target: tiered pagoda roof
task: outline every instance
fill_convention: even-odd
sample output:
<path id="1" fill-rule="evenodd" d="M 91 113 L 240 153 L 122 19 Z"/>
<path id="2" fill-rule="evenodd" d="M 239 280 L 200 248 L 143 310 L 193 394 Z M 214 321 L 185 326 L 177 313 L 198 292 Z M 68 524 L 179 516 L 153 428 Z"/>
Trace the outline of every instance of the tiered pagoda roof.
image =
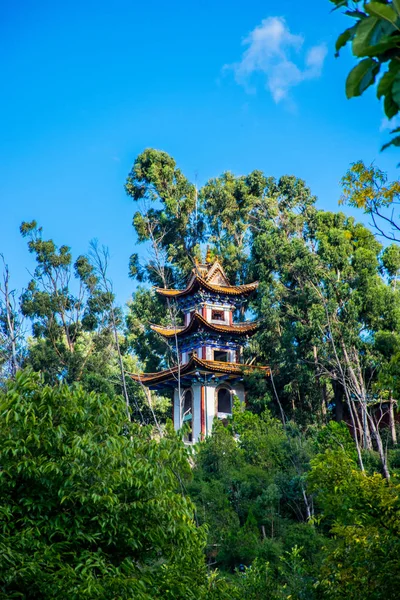
<path id="1" fill-rule="evenodd" d="M 266 375 L 270 375 L 270 367 L 262 367 L 237 363 L 225 362 L 201 359 L 193 354 L 188 363 L 170 368 L 156 373 L 130 374 L 130 377 L 146 386 L 155 388 L 164 386 L 170 384 L 176 385 L 177 378 L 180 377 L 182 383 L 184 383 L 186 377 L 200 376 L 201 377 L 208 374 L 212 374 L 217 378 L 223 378 L 224 380 L 235 379 L 249 373 L 259 370 L 263 371 Z"/>
<path id="2" fill-rule="evenodd" d="M 225 361 L 211 360 L 197 356 L 197 352 L 191 351 L 187 362 L 156 373 L 129 374 L 132 379 L 141 383 L 150 388 L 156 389 L 168 386 L 176 387 L 178 376 L 183 384 L 201 376 L 203 381 L 207 378 L 236 380 L 243 377 L 245 373 L 260 369 L 266 374 L 270 374 L 270 368 Z M 196 263 L 189 278 L 186 288 L 178 290 L 174 289 L 156 288 L 157 292 L 164 297 L 176 299 L 193 296 L 202 291 L 207 292 L 206 297 L 222 297 L 223 304 L 234 305 L 242 298 L 247 296 L 257 289 L 259 282 L 235 286 L 231 285 L 219 260 L 212 261 L 208 251 L 205 264 Z M 207 320 L 205 312 L 201 314 L 197 309 L 192 315 L 188 324 L 174 327 L 151 325 L 151 329 L 167 339 L 177 336 L 180 340 L 198 332 L 208 334 L 215 339 L 215 335 L 234 340 L 242 339 L 254 334 L 260 325 L 259 322 L 226 323 Z M 210 301 L 203 298 L 199 300 L 204 305 Z"/>
<path id="3" fill-rule="evenodd" d="M 213 264 L 197 264 L 193 269 L 186 288 L 180 289 L 156 288 L 156 290 L 161 296 L 176 298 L 191 295 L 200 289 L 206 290 L 212 293 L 221 294 L 229 296 L 247 296 L 258 288 L 258 281 L 252 283 L 235 286 L 230 284 L 221 265 L 217 259 Z"/>
<path id="4" fill-rule="evenodd" d="M 184 326 L 169 327 L 163 326 L 151 325 L 152 330 L 167 338 L 171 338 L 175 336 L 182 337 L 202 329 L 208 331 L 219 333 L 225 333 L 242 336 L 249 336 L 255 333 L 260 325 L 258 321 L 227 324 L 214 323 L 209 322 L 198 313 L 194 313 L 188 325 Z"/>

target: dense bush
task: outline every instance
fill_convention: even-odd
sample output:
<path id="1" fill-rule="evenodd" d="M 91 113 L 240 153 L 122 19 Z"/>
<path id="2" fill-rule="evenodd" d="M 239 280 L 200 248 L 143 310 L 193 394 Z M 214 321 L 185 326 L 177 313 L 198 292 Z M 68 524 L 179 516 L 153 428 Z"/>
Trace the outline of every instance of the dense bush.
<path id="1" fill-rule="evenodd" d="M 21 373 L 0 394 L 0 532 L 0 589 L 2 598 L 46 598 L 50 599 L 115 598 L 139 599 L 168 598 L 200 598 L 205 588 L 206 576 L 203 558 L 204 532 L 193 522 L 193 505 L 181 492 L 181 485 L 190 472 L 184 446 L 172 432 L 161 439 L 153 439 L 149 428 L 127 423 L 124 403 L 120 400 L 85 392 L 82 387 L 61 385 L 53 387 L 43 384 L 38 374 Z"/>

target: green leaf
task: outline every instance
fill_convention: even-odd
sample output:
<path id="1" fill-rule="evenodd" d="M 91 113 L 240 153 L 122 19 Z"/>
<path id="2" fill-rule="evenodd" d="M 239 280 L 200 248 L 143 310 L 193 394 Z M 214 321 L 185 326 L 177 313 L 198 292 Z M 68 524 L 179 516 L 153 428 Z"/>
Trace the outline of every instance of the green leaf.
<path id="1" fill-rule="evenodd" d="M 400 73 L 397 73 L 393 81 L 391 92 L 393 100 L 396 104 L 399 109 L 400 107 Z"/>
<path id="2" fill-rule="evenodd" d="M 386 93 L 384 101 L 384 110 L 386 115 L 388 119 L 392 118 L 398 113 L 399 109 L 398 105 L 394 102 L 392 95 L 391 90 Z"/>
<path id="3" fill-rule="evenodd" d="M 400 68 L 400 62 L 392 60 L 389 65 L 389 69 L 384 73 L 379 82 L 377 89 L 377 95 L 378 99 L 387 94 L 391 89 Z"/>
<path id="4" fill-rule="evenodd" d="M 343 6 L 347 6 L 348 4 L 348 0 L 330 0 L 332 3 L 336 5 L 334 9 L 332 10 L 335 10 Z"/>
<path id="5" fill-rule="evenodd" d="M 390 22 L 391 23 L 396 23 L 398 16 L 391 6 L 378 2 L 371 2 L 365 5 L 365 9 L 368 14 L 372 15 Z"/>
<path id="6" fill-rule="evenodd" d="M 375 80 L 376 74 L 379 72 L 380 66 L 378 62 L 371 58 L 366 58 L 358 63 L 350 72 L 346 81 L 346 95 L 348 99 L 356 96 L 360 96 Z"/>
<path id="7" fill-rule="evenodd" d="M 400 147 L 400 136 L 395 136 L 397 137 L 393 138 L 390 142 L 386 143 L 382 146 L 381 151 L 382 151 L 386 149 L 391 146 L 393 146 Z"/>
<path id="8" fill-rule="evenodd" d="M 377 17 L 371 16 L 359 22 L 356 26 L 356 30 L 352 45 L 353 53 L 359 57 L 366 56 L 368 48 L 370 47 L 370 41 L 375 27 L 379 21 Z"/>
<path id="9" fill-rule="evenodd" d="M 357 24 L 355 33 L 353 36 L 353 42 L 352 46 L 354 55 L 362 57 L 365 56 L 378 57 L 378 55 L 383 55 L 390 49 L 400 45 L 400 37 L 392 34 L 396 31 L 396 27 L 390 22 L 374 17 L 368 17 L 367 19 Z M 382 56 L 383 61 L 389 60 L 386 56 Z"/>
<path id="10" fill-rule="evenodd" d="M 357 26 L 358 25 L 355 25 L 351 27 L 342 32 L 337 39 L 335 46 L 336 52 L 336 56 L 340 55 L 339 54 L 340 49 L 346 45 L 349 40 L 353 39 Z"/>
<path id="11" fill-rule="evenodd" d="M 359 19 L 363 19 L 367 18 L 367 16 L 364 12 L 357 10 L 349 10 L 344 12 L 344 14 L 353 18 Z"/>
<path id="12" fill-rule="evenodd" d="M 393 5 L 395 9 L 399 16 L 400 14 L 400 0 L 392 0 L 393 4 Z"/>
<path id="13" fill-rule="evenodd" d="M 391 87 L 393 82 L 394 76 L 394 75 L 387 71 L 384 74 L 381 78 L 378 84 L 377 89 L 377 98 L 379 99 L 383 96 L 385 96 L 388 91 Z"/>

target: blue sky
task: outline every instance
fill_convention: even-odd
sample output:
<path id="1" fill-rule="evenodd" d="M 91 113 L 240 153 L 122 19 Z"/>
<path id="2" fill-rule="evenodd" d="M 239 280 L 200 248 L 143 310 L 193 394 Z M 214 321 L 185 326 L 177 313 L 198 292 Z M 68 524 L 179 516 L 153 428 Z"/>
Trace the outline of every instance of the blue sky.
<path id="1" fill-rule="evenodd" d="M 20 221 L 35 219 L 43 226 L 45 236 L 71 246 L 75 256 L 86 251 L 92 237 L 111 248 L 111 275 L 120 303 L 126 302 L 134 286 L 127 276 L 129 255 L 135 250 L 135 238 L 131 222 L 134 206 L 122 187 L 136 155 L 149 146 L 170 152 L 187 177 L 201 184 L 228 169 L 240 175 L 257 168 L 269 175 L 293 174 L 305 179 L 318 198 L 319 208 L 338 210 L 339 179 L 354 160 L 372 161 L 398 178 L 399 153 L 391 150 L 381 154 L 378 150 L 389 134 L 382 130 L 382 112 L 372 90 L 361 99 L 345 100 L 344 79 L 354 60 L 346 50 L 339 60 L 334 58 L 335 37 L 348 25 L 346 18 L 332 11 L 328 0 L 311 0 L 306 6 L 293 0 L 160 2 L 71 0 L 67 3 L 23 0 L 19 2 L 3 2 L 0 23 L 0 54 L 2 90 L 0 96 L 0 199 L 1 205 L 0 248 L 9 263 L 15 287 L 23 287 L 30 278 L 26 270 L 34 265 L 19 232 Z"/>

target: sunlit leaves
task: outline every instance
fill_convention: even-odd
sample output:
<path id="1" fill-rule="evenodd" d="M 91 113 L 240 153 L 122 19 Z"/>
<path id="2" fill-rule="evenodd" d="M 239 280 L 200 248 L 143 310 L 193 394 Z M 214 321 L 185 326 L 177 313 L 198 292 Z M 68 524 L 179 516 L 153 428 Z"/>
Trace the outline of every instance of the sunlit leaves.
<path id="1" fill-rule="evenodd" d="M 165 152 L 149 148 L 140 154 L 136 159 L 126 182 L 125 189 L 127 193 L 135 202 L 139 202 L 140 209 L 134 213 L 133 224 L 137 234 L 139 242 L 149 241 L 157 246 L 156 252 L 161 254 L 169 265 L 175 264 L 178 269 L 187 275 L 192 265 L 189 254 L 196 254 L 196 247 L 203 238 L 203 224 L 197 209 L 197 192 L 195 186 L 187 180 L 180 170 L 176 166 L 175 160 Z M 159 285 L 163 284 L 161 276 L 154 269 L 145 267 L 140 270 L 142 278 L 145 274 L 151 282 Z M 170 268 L 171 274 L 176 277 L 181 275 Z"/>
<path id="2" fill-rule="evenodd" d="M 388 4 L 377 1 L 372 1 L 374 2 L 369 2 L 365 5 L 365 9 L 368 14 L 376 15 L 379 18 L 384 19 L 394 24 L 398 21 L 398 15 L 394 9 Z"/>

